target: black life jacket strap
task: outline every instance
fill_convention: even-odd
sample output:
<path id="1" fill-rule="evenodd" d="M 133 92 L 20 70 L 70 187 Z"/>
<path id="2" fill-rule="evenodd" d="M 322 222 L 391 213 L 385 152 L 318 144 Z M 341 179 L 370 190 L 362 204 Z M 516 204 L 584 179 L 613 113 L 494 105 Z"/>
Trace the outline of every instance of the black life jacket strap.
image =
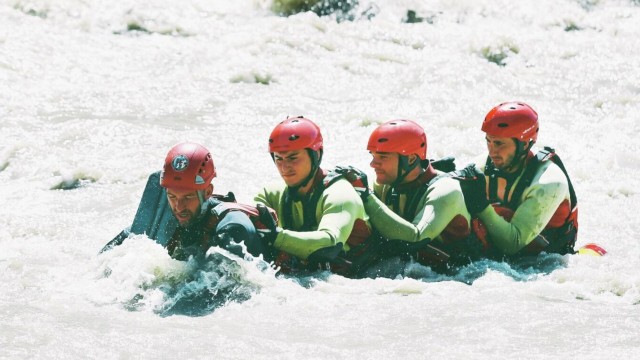
<path id="1" fill-rule="evenodd" d="M 539 166 L 545 161 L 552 160 L 562 171 L 567 179 L 570 195 L 571 207 L 572 211 L 577 205 L 577 197 L 570 178 L 563 163 L 552 147 L 545 146 L 544 149 L 539 151 L 529 162 L 522 177 L 514 190 L 513 195 L 509 200 L 508 207 L 514 209 L 521 197 L 525 189 L 530 186 L 537 171 Z"/>
<path id="2" fill-rule="evenodd" d="M 400 211 L 400 194 L 395 187 L 391 187 L 388 191 L 389 194 L 385 197 L 384 205 L 391 206 L 397 214 L 401 216 L 405 220 L 411 222 L 415 216 L 418 204 L 430 186 L 438 179 L 447 176 L 451 176 L 448 174 L 441 174 L 435 176 L 422 184 L 415 192 L 413 196 L 405 206 L 404 211 Z M 449 157 L 444 159 L 448 161 Z M 451 162 L 454 160 L 451 157 Z M 398 214 L 401 212 L 402 215 Z"/>
<path id="3" fill-rule="evenodd" d="M 406 220 L 411 222 L 415 216 L 418 204 L 430 186 L 438 180 L 444 177 L 450 177 L 450 172 L 455 171 L 455 157 L 450 156 L 435 160 L 429 160 L 423 168 L 427 168 L 430 165 L 436 170 L 446 173 L 437 175 L 426 182 L 417 190 L 410 202 L 406 207 L 406 211 L 403 212 L 404 216 L 402 217 Z"/>
<path id="4" fill-rule="evenodd" d="M 282 224 L 285 229 L 291 228 L 293 224 L 292 206 L 293 202 L 291 198 L 290 192 L 290 188 L 286 187 L 283 193 L 283 203 L 284 201 L 283 209 Z"/>
<path id="5" fill-rule="evenodd" d="M 500 202 L 497 193 L 497 181 L 498 183 L 497 170 L 488 156 L 485 165 L 485 173 L 489 178 L 488 194 L 488 199 L 490 203 Z"/>
<path id="6" fill-rule="evenodd" d="M 432 178 L 428 181 L 423 184 L 416 192 L 410 202 L 407 206 L 403 218 L 408 221 L 411 222 L 415 216 L 417 209 L 418 204 L 425 194 L 430 187 L 437 181 L 442 178 L 452 176 L 447 173 L 445 174 L 440 174 Z"/>
<path id="7" fill-rule="evenodd" d="M 506 206 L 511 209 L 516 209 L 524 192 L 524 190 L 530 186 L 537 171 L 541 163 L 546 160 L 547 154 L 542 151 L 540 151 L 532 158 L 528 162 L 520 179 L 515 187 L 512 194 L 506 202 Z M 509 194 L 509 189 L 505 189 L 505 197 Z"/>
<path id="8" fill-rule="evenodd" d="M 396 190 L 395 187 L 391 187 L 388 191 L 384 201 L 385 205 L 392 207 L 394 209 L 399 209 L 399 205 L 400 195 Z"/>
<path id="9" fill-rule="evenodd" d="M 571 209 L 577 208 L 577 197 L 573 186 L 571 180 L 565 167 L 560 157 L 556 154 L 554 149 L 549 147 L 545 147 L 544 150 L 550 152 L 550 158 L 562 171 L 567 179 L 569 188 L 571 205 Z"/>
<path id="10" fill-rule="evenodd" d="M 300 231 L 313 231 L 318 225 L 315 214 L 318 202 L 324 191 L 327 188 L 345 175 L 343 175 L 333 170 L 326 172 L 319 168 L 314 181 L 314 186 L 311 193 L 306 195 L 303 199 L 303 224 Z M 287 187 L 284 192 L 283 225 L 284 228 L 292 228 L 293 224 L 293 197 L 291 194 L 291 189 Z"/>

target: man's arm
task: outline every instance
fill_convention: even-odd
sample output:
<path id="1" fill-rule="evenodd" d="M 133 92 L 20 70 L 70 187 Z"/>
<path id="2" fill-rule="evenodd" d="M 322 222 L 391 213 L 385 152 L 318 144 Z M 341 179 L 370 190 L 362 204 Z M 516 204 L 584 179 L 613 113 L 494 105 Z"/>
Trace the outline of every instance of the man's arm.
<path id="1" fill-rule="evenodd" d="M 523 200 L 516 210 L 510 223 L 497 214 L 493 207 L 489 206 L 479 213 L 478 216 L 486 226 L 492 243 L 507 255 L 513 255 L 526 246 L 538 236 L 546 226 L 563 200 L 567 199 L 569 195 L 568 184 L 565 176 L 555 164 L 548 162 L 540 167 L 539 174 L 534 180 L 531 186 L 526 189 L 523 194 Z"/>
<path id="2" fill-rule="evenodd" d="M 434 239 L 439 236 L 449 223 L 458 215 L 463 215 L 468 221 L 470 217 L 464 205 L 464 200 L 458 182 L 449 178 L 442 178 L 434 183 L 425 193 L 418 206 L 419 210 L 412 222 L 407 221 L 387 207 L 381 200 L 374 196 L 368 197 L 364 205 L 373 225 L 381 235 L 390 239 L 412 242 L 417 242 L 427 239 Z"/>
<path id="3" fill-rule="evenodd" d="M 284 189 L 284 184 L 279 186 L 273 186 L 262 189 L 254 198 L 255 204 L 261 204 L 265 205 L 270 208 L 275 210 L 278 216 L 280 226 L 282 226 L 282 216 L 281 199 L 283 195 Z"/>
<path id="4" fill-rule="evenodd" d="M 220 245 L 232 253 L 241 257 L 245 256 L 239 243 L 243 242 L 248 253 L 256 257 L 263 253 L 266 257 L 266 249 L 264 243 L 260 238 L 253 224 L 247 215 L 241 211 L 228 211 L 219 222 L 216 228 L 216 235 L 220 242 Z"/>
<path id="5" fill-rule="evenodd" d="M 316 231 L 295 231 L 285 229 L 279 234 L 274 243 L 275 247 L 300 258 L 305 259 L 317 250 L 333 246 L 344 246 L 352 231 L 357 219 L 366 217 L 360 198 L 351 185 L 345 180 L 339 180 L 324 191 L 318 206 L 321 206 L 321 217 Z"/>

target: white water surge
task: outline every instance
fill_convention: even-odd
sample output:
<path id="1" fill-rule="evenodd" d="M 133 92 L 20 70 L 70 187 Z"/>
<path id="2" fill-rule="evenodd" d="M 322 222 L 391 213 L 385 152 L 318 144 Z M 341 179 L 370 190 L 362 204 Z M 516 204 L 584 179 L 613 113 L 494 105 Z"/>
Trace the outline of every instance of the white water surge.
<path id="1" fill-rule="evenodd" d="M 579 358 L 583 359 L 634 358 L 640 350 L 640 237 L 639 198 L 640 143 L 640 5 L 637 0 L 449 1 L 387 0 L 361 1 L 361 8 L 375 4 L 376 17 L 348 22 L 304 12 L 287 18 L 270 13 L 268 1 L 186 0 L 182 1 L 4 0 L 0 2 L 0 310 L 0 358 L 184 359 L 379 358 Z M 217 169 L 216 192 L 234 191 L 241 201 L 250 202 L 260 187 L 279 178 L 266 150 L 267 138 L 274 125 L 288 115 L 305 115 L 320 124 L 325 136 L 325 167 L 350 164 L 369 170 L 366 140 L 377 123 L 394 118 L 416 119 L 428 132 L 430 158 L 454 155 L 461 166 L 486 149 L 480 123 L 489 109 L 503 100 L 524 100 L 540 113 L 539 144 L 555 146 L 572 176 L 580 204 L 580 245 L 595 241 L 610 252 L 604 257 L 575 256 L 547 257 L 530 266 L 512 267 L 505 264 L 477 264 L 456 275 L 439 275 L 414 264 L 387 264 L 399 277 L 352 280 L 326 273 L 302 279 L 281 278 L 257 262 L 234 261 L 225 253 L 214 253 L 206 265 L 171 260 L 163 248 L 140 235 L 119 247 L 98 257 L 97 251 L 132 220 L 148 175 L 160 168 L 167 150 L 178 141 L 197 141 L 211 149 Z M 402 21 L 411 9 L 426 21 L 410 24 Z"/>

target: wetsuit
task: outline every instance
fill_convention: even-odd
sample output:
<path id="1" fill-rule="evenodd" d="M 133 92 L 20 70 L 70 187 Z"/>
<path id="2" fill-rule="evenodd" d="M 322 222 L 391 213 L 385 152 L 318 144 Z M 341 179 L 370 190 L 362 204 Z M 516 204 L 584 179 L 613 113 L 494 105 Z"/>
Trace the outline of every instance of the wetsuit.
<path id="1" fill-rule="evenodd" d="M 274 243 L 275 248 L 288 255 L 280 258 L 283 262 L 279 265 L 289 271 L 317 268 L 318 263 L 330 263 L 332 271 L 345 274 L 352 271 L 342 269 L 343 265 L 336 263 L 336 257 L 350 262 L 351 250 L 364 242 L 371 234 L 368 218 L 364 210 L 361 199 L 350 183 L 341 177 L 327 186 L 323 182 L 327 172 L 320 169 L 314 178 L 312 187 L 307 195 L 300 197 L 284 184 L 278 184 L 263 189 L 254 200 L 276 210 L 279 220 L 279 225 L 284 229 L 278 235 Z"/>
<path id="2" fill-rule="evenodd" d="M 418 250 L 433 239 L 432 245 L 449 253 L 462 251 L 461 241 L 467 238 L 470 232 L 469 222 L 470 216 L 465 206 L 464 200 L 458 181 L 446 176 L 438 177 L 439 173 L 430 166 L 413 181 L 394 187 L 388 185 L 374 184 L 374 196 L 369 196 L 364 204 L 366 210 L 372 224 L 379 233 L 386 238 L 400 241 L 391 241 L 392 247 L 387 254 L 394 257 L 398 252 Z M 418 260 L 429 265 L 433 265 L 428 257 L 423 258 L 423 254 L 418 256 Z"/>

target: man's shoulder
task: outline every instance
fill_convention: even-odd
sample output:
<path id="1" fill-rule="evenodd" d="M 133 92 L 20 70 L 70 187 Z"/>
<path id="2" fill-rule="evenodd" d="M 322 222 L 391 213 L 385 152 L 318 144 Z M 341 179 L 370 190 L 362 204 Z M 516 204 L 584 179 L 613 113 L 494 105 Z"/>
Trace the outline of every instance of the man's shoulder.
<path id="1" fill-rule="evenodd" d="M 537 167 L 530 178 L 530 180 L 526 185 L 528 189 L 527 191 L 534 191 L 537 194 L 562 198 L 565 198 L 569 196 L 569 182 L 566 175 L 557 164 L 550 160 L 547 160 L 537 163 Z"/>
<path id="2" fill-rule="evenodd" d="M 547 160 L 540 163 L 536 172 L 536 176 L 534 178 L 540 182 L 547 183 L 556 183 L 567 184 L 568 182 L 567 178 L 564 173 L 557 164 L 550 160 Z"/>
<path id="3" fill-rule="evenodd" d="M 346 199 L 359 199 L 359 196 L 349 181 L 343 178 L 335 179 L 328 187 L 323 188 L 323 196 L 326 197 Z"/>
<path id="4" fill-rule="evenodd" d="M 442 174 L 435 178 L 433 182 L 429 186 L 430 189 L 437 189 L 442 192 L 447 193 L 457 192 L 461 192 L 460 183 L 459 181 L 455 179 L 451 176 L 446 174 Z"/>
<path id="5" fill-rule="evenodd" d="M 435 180 L 429 187 L 423 196 L 421 201 L 425 203 L 428 201 L 434 203 L 442 203 L 453 208 L 456 204 L 464 204 L 464 199 L 463 194 L 461 189 L 460 182 L 452 177 L 447 175 L 442 175 Z"/>

